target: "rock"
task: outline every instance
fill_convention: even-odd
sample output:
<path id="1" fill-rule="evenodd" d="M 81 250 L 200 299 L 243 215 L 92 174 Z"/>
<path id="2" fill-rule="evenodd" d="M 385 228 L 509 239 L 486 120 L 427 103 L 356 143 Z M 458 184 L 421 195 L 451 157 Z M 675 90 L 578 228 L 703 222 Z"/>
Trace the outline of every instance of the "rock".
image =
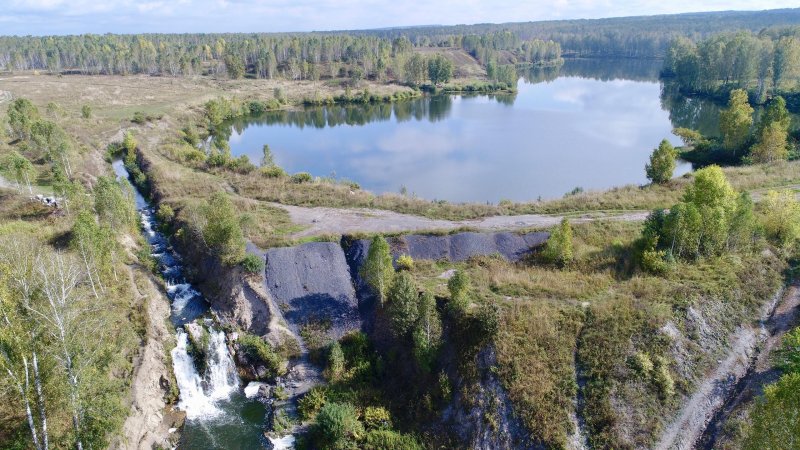
<path id="1" fill-rule="evenodd" d="M 349 331 L 360 328 L 361 323 L 357 307 L 358 303 L 345 256 L 341 246 L 336 243 L 316 242 L 288 248 L 276 248 L 266 251 L 266 286 L 289 325 L 296 333 L 303 324 L 316 321 L 328 321 L 332 324 L 328 334 L 337 338 Z"/>
<path id="2" fill-rule="evenodd" d="M 456 272 L 456 269 L 448 269 L 438 276 L 437 278 L 441 279 L 448 280 L 454 276 Z"/>

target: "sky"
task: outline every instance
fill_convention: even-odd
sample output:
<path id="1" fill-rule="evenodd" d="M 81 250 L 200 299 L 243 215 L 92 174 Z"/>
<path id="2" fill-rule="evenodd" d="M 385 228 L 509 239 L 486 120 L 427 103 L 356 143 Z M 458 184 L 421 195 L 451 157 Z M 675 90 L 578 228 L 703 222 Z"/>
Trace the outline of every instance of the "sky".
<path id="1" fill-rule="evenodd" d="M 440 25 L 512 22 L 561 19 L 594 18 L 727 10 L 755 10 L 798 7 L 797 0 L 515 0 L 305 0 L 0 0 L 0 35 L 34 35 L 100 33 L 189 32 L 268 32 L 341 30 L 436 24 Z"/>

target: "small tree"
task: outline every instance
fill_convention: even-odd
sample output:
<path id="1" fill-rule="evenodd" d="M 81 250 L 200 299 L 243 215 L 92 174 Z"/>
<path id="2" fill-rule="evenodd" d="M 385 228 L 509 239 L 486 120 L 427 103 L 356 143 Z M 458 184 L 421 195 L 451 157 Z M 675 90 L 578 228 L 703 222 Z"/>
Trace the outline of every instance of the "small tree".
<path id="1" fill-rule="evenodd" d="M 676 164 L 677 153 L 668 140 L 664 139 L 653 152 L 650 157 L 650 162 L 645 167 L 646 177 L 654 183 L 661 184 L 668 182 L 672 177 Z"/>
<path id="2" fill-rule="evenodd" d="M 382 305 L 386 300 L 387 292 L 394 276 L 394 270 L 392 264 L 392 257 L 388 243 L 382 236 L 378 235 L 373 238 L 371 242 L 366 260 L 361 270 L 361 275 L 365 282 L 373 291 L 378 297 Z"/>
<path id="3" fill-rule="evenodd" d="M 778 245 L 785 248 L 795 244 L 800 238 L 800 203 L 796 200 L 793 192 L 789 191 L 769 191 L 762 203 L 763 212 L 761 222 L 765 233 L 768 238 Z"/>
<path id="4" fill-rule="evenodd" d="M 762 163 L 766 163 L 788 159 L 788 141 L 787 143 L 788 134 L 785 128 L 778 122 L 772 122 L 764 127 L 760 132 L 757 143 L 751 149 L 750 156 L 753 162 Z"/>
<path id="5" fill-rule="evenodd" d="M 81 109 L 81 112 L 82 118 L 86 119 L 90 119 L 92 116 L 92 110 L 91 106 L 87 105 L 83 105 Z"/>
<path id="6" fill-rule="evenodd" d="M 228 196 L 223 192 L 215 192 L 203 209 L 205 220 L 205 225 L 202 230 L 203 239 L 209 248 L 227 264 L 240 262 L 245 252 L 245 242 L 236 210 Z"/>
<path id="7" fill-rule="evenodd" d="M 391 324 L 393 330 L 396 336 L 401 337 L 409 333 L 419 317 L 419 293 L 410 275 L 405 272 L 400 272 L 394 279 L 387 293 L 387 311 Z"/>
<path id="8" fill-rule="evenodd" d="M 720 127 L 723 137 L 723 143 L 724 147 L 735 155 L 746 143 L 750 135 L 750 128 L 754 122 L 752 116 L 754 109 L 749 105 L 747 92 L 741 89 L 731 90 L 728 108 L 720 112 Z"/>
<path id="9" fill-rule="evenodd" d="M 549 262 L 563 267 L 567 265 L 573 260 L 572 227 L 567 219 L 563 218 L 559 225 L 553 229 L 544 249 L 543 254 L 544 259 Z"/>
<path id="10" fill-rule="evenodd" d="M 330 346 L 328 351 L 327 366 L 325 371 L 325 375 L 328 380 L 333 381 L 340 379 L 345 370 L 345 357 L 341 346 L 338 341 L 334 341 Z"/>
<path id="11" fill-rule="evenodd" d="M 467 309 L 469 302 L 470 279 L 468 273 L 462 270 L 457 270 L 453 275 L 448 282 L 448 289 L 450 293 L 450 308 L 457 311 L 464 311 Z"/>
<path id="12" fill-rule="evenodd" d="M 437 85 L 447 83 L 452 76 L 453 70 L 453 66 L 452 62 L 439 53 L 428 61 L 428 75 L 432 84 Z"/>
<path id="13" fill-rule="evenodd" d="M 442 328 L 442 322 L 436 307 L 436 301 L 432 294 L 426 292 L 419 298 L 418 311 L 419 318 L 413 333 L 414 353 L 418 366 L 427 372 L 431 371 L 441 342 Z"/>
<path id="14" fill-rule="evenodd" d="M 271 167 L 275 166 L 274 158 L 269 146 L 269 145 L 265 144 L 262 148 L 262 157 L 260 162 L 262 167 Z"/>

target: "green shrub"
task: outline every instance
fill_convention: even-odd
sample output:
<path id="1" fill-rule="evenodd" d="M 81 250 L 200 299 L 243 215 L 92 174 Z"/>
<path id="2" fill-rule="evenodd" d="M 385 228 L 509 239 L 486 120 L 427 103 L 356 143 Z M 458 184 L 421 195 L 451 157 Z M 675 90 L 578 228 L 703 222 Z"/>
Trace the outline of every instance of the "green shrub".
<path id="1" fill-rule="evenodd" d="M 800 373 L 800 327 L 797 327 L 784 335 L 781 342 L 781 345 L 775 355 L 776 365 L 785 372 L 792 373 Z"/>
<path id="2" fill-rule="evenodd" d="M 391 416 L 388 410 L 382 407 L 369 406 L 364 409 L 363 420 L 365 426 L 367 430 L 390 430 L 392 426 Z"/>
<path id="3" fill-rule="evenodd" d="M 300 172 L 291 176 L 291 181 L 298 184 L 311 182 L 313 181 L 313 177 L 307 172 Z"/>
<path id="4" fill-rule="evenodd" d="M 414 267 L 414 261 L 412 257 L 406 254 L 404 254 L 399 256 L 396 263 L 397 265 L 397 269 L 400 270 L 412 271 Z"/>
<path id="5" fill-rule="evenodd" d="M 167 225 L 171 223 L 175 216 L 175 212 L 170 205 L 165 203 L 161 203 L 156 214 L 156 218 L 159 223 Z"/>
<path id="6" fill-rule="evenodd" d="M 206 162 L 209 167 L 224 167 L 228 164 L 229 158 L 226 154 L 218 152 L 214 152 L 209 156 L 207 157 Z"/>
<path id="7" fill-rule="evenodd" d="M 655 370 L 653 374 L 653 381 L 657 389 L 660 399 L 665 401 L 673 397 L 675 393 L 674 386 L 674 381 L 668 367 L 665 359 L 661 357 L 655 357 L 654 362 Z"/>
<path id="8" fill-rule="evenodd" d="M 374 430 L 367 433 L 363 442 L 360 448 L 367 450 L 422 450 L 423 448 L 413 436 L 405 435 L 389 430 Z"/>
<path id="9" fill-rule="evenodd" d="M 87 105 L 83 105 L 81 109 L 81 112 L 82 118 L 86 119 L 90 119 L 92 116 L 92 110 L 91 106 Z"/>
<path id="10" fill-rule="evenodd" d="M 573 260 L 572 227 L 567 219 L 563 218 L 560 224 L 552 230 L 542 255 L 544 259 L 552 264 L 556 264 L 562 267 L 566 266 Z"/>
<path id="11" fill-rule="evenodd" d="M 298 400 L 298 410 L 301 420 L 311 420 L 315 418 L 320 410 L 326 403 L 326 396 L 324 388 L 320 386 L 316 386 L 309 391 Z"/>
<path id="12" fill-rule="evenodd" d="M 643 379 L 648 379 L 651 375 L 654 369 L 654 365 L 648 354 L 644 352 L 638 352 L 629 359 L 629 364 L 632 369 L 636 372 L 637 376 Z"/>
<path id="13" fill-rule="evenodd" d="M 269 344 L 260 337 L 245 332 L 239 333 L 238 342 L 241 350 L 250 357 L 263 363 L 269 372 L 268 378 L 283 375 L 283 365 L 280 356 L 276 354 Z"/>
<path id="14" fill-rule="evenodd" d="M 145 123 L 148 119 L 143 112 L 139 111 L 135 111 L 132 120 L 132 122 L 140 125 Z"/>
<path id="15" fill-rule="evenodd" d="M 317 447 L 335 450 L 353 449 L 357 447 L 357 442 L 359 438 L 364 432 L 363 424 L 358 419 L 358 415 L 353 405 L 346 403 L 327 403 L 319 410 L 314 428 L 314 434 Z"/>
<path id="16" fill-rule="evenodd" d="M 265 177 L 270 178 L 282 178 L 287 175 L 285 171 L 279 166 L 265 166 L 260 169 L 260 173 Z"/>
<path id="17" fill-rule="evenodd" d="M 345 370 L 345 360 L 341 345 L 336 340 L 329 346 L 327 360 L 327 365 L 325 371 L 325 376 L 330 381 L 335 381 L 341 378 Z"/>
<path id="18" fill-rule="evenodd" d="M 263 272 L 265 268 L 265 262 L 264 258 L 256 254 L 248 253 L 243 259 L 241 263 L 242 268 L 248 273 L 253 274 L 257 274 Z"/>
<path id="19" fill-rule="evenodd" d="M 454 311 L 466 311 L 469 304 L 470 279 L 468 273 L 462 270 L 457 270 L 448 282 L 448 289 L 450 293 L 450 300 L 449 307 Z"/>

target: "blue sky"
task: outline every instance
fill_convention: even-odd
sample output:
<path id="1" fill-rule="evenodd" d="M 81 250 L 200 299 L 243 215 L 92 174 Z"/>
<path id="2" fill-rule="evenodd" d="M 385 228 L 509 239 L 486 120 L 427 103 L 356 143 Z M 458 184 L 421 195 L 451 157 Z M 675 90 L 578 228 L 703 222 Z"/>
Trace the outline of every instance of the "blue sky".
<path id="1" fill-rule="evenodd" d="M 429 0 L 424 2 L 404 0 L 0 0 L 0 35 L 160 32 L 262 32 L 355 29 L 434 24 L 460 24 L 558 19 L 589 18 L 727 10 L 753 10 L 798 7 L 797 0 L 572 0 Z"/>

